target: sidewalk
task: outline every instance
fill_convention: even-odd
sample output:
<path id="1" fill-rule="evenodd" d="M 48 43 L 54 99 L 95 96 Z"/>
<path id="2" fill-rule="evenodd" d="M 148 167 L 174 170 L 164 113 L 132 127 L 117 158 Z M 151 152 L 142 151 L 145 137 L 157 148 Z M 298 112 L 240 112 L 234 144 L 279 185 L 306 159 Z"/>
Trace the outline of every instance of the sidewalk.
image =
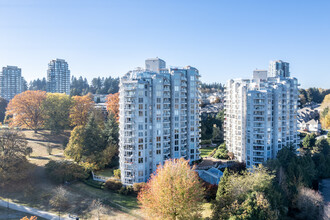
<path id="1" fill-rule="evenodd" d="M 8 208 L 6 207 L 8 207 L 11 209 L 27 213 L 51 220 L 57 220 L 60 218 L 56 215 L 45 211 L 43 211 L 33 208 L 27 207 L 22 205 L 16 204 L 12 202 L 8 202 L 0 199 L 0 206 Z M 61 216 L 61 219 L 66 220 L 73 220 L 72 218 L 64 217 Z"/>

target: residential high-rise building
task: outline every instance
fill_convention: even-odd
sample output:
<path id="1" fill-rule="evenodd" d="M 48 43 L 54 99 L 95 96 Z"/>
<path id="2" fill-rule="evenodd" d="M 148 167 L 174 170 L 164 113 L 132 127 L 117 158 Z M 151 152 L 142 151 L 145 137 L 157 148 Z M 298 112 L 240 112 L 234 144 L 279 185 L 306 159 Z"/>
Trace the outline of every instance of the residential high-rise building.
<path id="1" fill-rule="evenodd" d="M 262 163 L 271 158 L 275 158 L 279 150 L 288 145 L 292 145 L 297 148 L 299 143 L 297 132 L 298 85 L 297 78 L 289 78 L 289 69 L 284 67 L 285 71 L 281 68 L 275 74 L 271 66 L 270 72 L 275 76 L 265 77 L 265 71 L 254 71 L 254 77 L 251 79 L 238 79 L 228 81 L 225 91 L 226 95 L 225 100 L 225 141 L 228 150 L 234 153 L 236 159 L 241 162 L 245 161 L 248 168 L 258 164 Z M 287 68 L 289 63 L 284 63 Z"/>
<path id="2" fill-rule="evenodd" d="M 119 108 L 120 114 L 119 125 L 120 131 L 119 138 L 119 142 L 121 178 L 123 184 L 128 185 L 138 182 L 144 182 L 148 180 L 150 174 L 154 172 L 159 164 L 163 164 L 165 160 L 172 158 L 184 158 L 193 161 L 200 159 L 199 145 L 200 133 L 199 80 L 200 76 L 198 70 L 192 67 L 188 66 L 184 68 L 165 68 L 165 62 L 159 59 L 157 66 L 151 67 L 146 64 L 147 70 L 142 69 L 131 71 L 121 78 L 120 83 L 120 95 Z"/>
<path id="3" fill-rule="evenodd" d="M 57 59 L 55 60 L 51 60 L 49 64 L 48 63 L 47 78 L 47 92 L 56 93 L 65 93 L 69 95 L 70 93 L 70 70 L 68 69 L 68 65 L 66 61 L 62 59 Z"/>
<path id="4" fill-rule="evenodd" d="M 271 61 L 269 67 L 269 74 L 267 74 L 271 77 L 281 76 L 282 77 L 290 77 L 289 67 L 289 63 L 285 62 L 282 61 L 282 60 L 279 60 L 275 61 Z"/>
<path id="5" fill-rule="evenodd" d="M 2 68 L 2 72 L 0 74 L 0 96 L 8 101 L 15 97 L 14 96 L 23 92 L 23 79 L 21 75 L 21 69 L 16 66 L 8 66 Z"/>
<path id="6" fill-rule="evenodd" d="M 163 60 L 159 58 L 150 58 L 152 59 L 147 59 L 145 62 L 145 69 L 151 71 L 158 73 L 160 72 L 160 69 L 162 69 L 166 68 L 166 62 Z"/>

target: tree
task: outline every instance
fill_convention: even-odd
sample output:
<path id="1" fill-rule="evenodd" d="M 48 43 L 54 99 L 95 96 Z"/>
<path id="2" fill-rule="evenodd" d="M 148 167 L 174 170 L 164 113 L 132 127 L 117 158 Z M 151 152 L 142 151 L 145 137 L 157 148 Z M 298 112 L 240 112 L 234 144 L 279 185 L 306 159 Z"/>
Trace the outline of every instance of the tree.
<path id="1" fill-rule="evenodd" d="M 315 145 L 316 140 L 316 136 L 313 132 L 312 134 L 307 134 L 305 138 L 303 140 L 302 144 L 305 150 L 312 150 L 312 149 Z"/>
<path id="2" fill-rule="evenodd" d="M 326 138 L 322 138 L 318 139 L 315 143 L 315 147 L 314 145 L 313 152 L 316 153 L 321 153 L 325 155 L 328 155 L 330 151 L 330 148 L 329 143 Z"/>
<path id="3" fill-rule="evenodd" d="M 53 195 L 49 202 L 52 207 L 58 210 L 59 214 L 60 217 L 61 213 L 62 212 L 69 208 L 70 204 L 68 198 L 69 198 L 69 194 L 66 190 L 66 189 L 61 186 L 59 186 L 53 191 Z"/>
<path id="4" fill-rule="evenodd" d="M 44 119 L 43 116 L 43 110 L 42 105 L 46 98 L 46 92 L 42 91 L 26 91 L 22 93 L 15 96 L 8 104 L 7 109 L 6 115 L 12 116 L 12 122 L 9 124 L 12 126 L 20 126 L 26 128 L 33 129 L 37 134 L 37 130 L 43 126 Z"/>
<path id="5" fill-rule="evenodd" d="M 71 99 L 68 95 L 61 93 L 47 93 L 47 97 L 43 103 L 44 114 L 44 118 L 45 122 L 44 121 L 45 128 L 50 129 L 52 132 L 57 133 L 69 127 L 70 126 L 69 119 L 69 115 L 71 104 Z"/>
<path id="6" fill-rule="evenodd" d="M 118 123 L 119 117 L 119 93 L 114 93 L 116 94 L 109 94 L 106 99 L 107 110 L 109 113 L 110 115 L 110 113 L 114 114 L 115 117 Z"/>
<path id="7" fill-rule="evenodd" d="M 194 170 L 194 167 L 190 167 L 189 162 L 181 158 L 176 160 L 167 160 L 163 166 L 159 166 L 155 174 L 151 175 L 150 179 L 144 188 L 139 192 L 138 199 L 142 206 L 142 208 L 148 217 L 153 218 L 153 217 L 163 219 L 192 219 L 198 216 L 202 208 L 203 190 L 197 174 Z"/>
<path id="8" fill-rule="evenodd" d="M 105 213 L 106 209 L 102 203 L 98 198 L 97 200 L 93 200 L 93 201 L 90 207 L 91 212 L 95 212 L 95 213 L 97 220 L 100 220 L 100 215 Z"/>
<path id="9" fill-rule="evenodd" d="M 29 90 L 33 90 L 38 91 L 36 90 L 46 91 L 47 89 L 47 84 L 45 76 L 44 79 L 43 77 L 41 81 L 39 78 L 36 80 L 30 81 L 29 86 Z"/>
<path id="10" fill-rule="evenodd" d="M 77 162 L 81 162 L 82 155 L 83 153 L 84 135 L 84 127 L 82 126 L 76 126 L 71 132 L 69 142 L 65 150 L 65 155 Z"/>
<path id="11" fill-rule="evenodd" d="M 0 179 L 1 179 L 0 183 L 0 187 L 8 185 L 13 185 L 27 178 L 31 169 L 31 166 L 28 161 L 26 157 L 28 154 L 27 146 L 27 142 L 24 135 L 15 131 L 2 131 L 0 134 Z"/>
<path id="12" fill-rule="evenodd" d="M 276 213 L 279 211 L 275 204 L 281 204 L 281 200 L 273 185 L 273 179 L 276 177 L 273 175 L 263 167 L 254 168 L 253 172 L 244 172 L 240 174 L 235 173 L 230 175 L 226 169 L 219 183 L 213 214 L 213 219 L 276 219 Z M 264 217 L 268 215 L 268 218 Z"/>
<path id="13" fill-rule="evenodd" d="M 116 155 L 118 150 L 118 146 L 108 141 L 112 141 L 114 139 L 105 135 L 102 129 L 100 124 L 98 124 L 95 114 L 92 112 L 89 117 L 88 122 L 85 127 L 83 126 L 78 126 L 71 132 L 71 136 L 67 147 L 64 153 L 78 163 L 82 163 L 93 164 L 94 169 L 98 169 L 102 168 L 111 162 L 112 158 Z"/>
<path id="14" fill-rule="evenodd" d="M 228 155 L 229 153 L 227 149 L 226 150 L 226 146 L 224 142 L 223 144 L 220 145 L 213 156 L 214 158 L 223 159 L 228 159 L 229 155 Z"/>
<path id="15" fill-rule="evenodd" d="M 121 177 L 121 170 L 119 169 L 115 169 L 113 172 L 115 178 L 120 179 Z"/>
<path id="16" fill-rule="evenodd" d="M 6 110 L 8 103 L 4 98 L 0 97 L 0 122 L 3 122 L 5 118 Z"/>
<path id="17" fill-rule="evenodd" d="M 72 97 L 73 101 L 73 104 L 70 110 L 70 114 L 71 124 L 74 126 L 85 125 L 87 121 L 88 117 L 89 114 L 92 108 L 94 103 L 90 95 L 87 95 L 83 96 L 74 96 Z"/>
<path id="18" fill-rule="evenodd" d="M 105 124 L 104 135 L 108 144 L 117 145 L 118 145 L 119 141 L 119 127 L 117 121 L 116 123 L 115 115 L 111 113 L 109 113 L 108 118 Z"/>
<path id="19" fill-rule="evenodd" d="M 88 82 L 86 78 L 82 79 L 84 78 L 81 76 L 77 79 L 76 77 L 72 76 L 71 80 L 70 93 L 71 96 L 80 96 L 88 94 L 89 90 L 89 86 Z"/>
<path id="20" fill-rule="evenodd" d="M 296 199 L 296 206 L 299 210 L 300 212 L 296 216 L 300 219 L 323 219 L 323 215 L 324 211 L 323 210 L 324 204 L 323 197 L 317 192 L 311 189 L 303 187 L 299 187 L 299 192 Z"/>
<path id="21" fill-rule="evenodd" d="M 45 165 L 45 169 L 46 173 L 49 177 L 49 178 L 55 182 L 59 183 L 63 183 L 81 179 L 86 179 L 88 176 L 88 174 L 83 167 L 71 161 L 63 160 L 59 160 L 55 161 L 51 160 Z"/>

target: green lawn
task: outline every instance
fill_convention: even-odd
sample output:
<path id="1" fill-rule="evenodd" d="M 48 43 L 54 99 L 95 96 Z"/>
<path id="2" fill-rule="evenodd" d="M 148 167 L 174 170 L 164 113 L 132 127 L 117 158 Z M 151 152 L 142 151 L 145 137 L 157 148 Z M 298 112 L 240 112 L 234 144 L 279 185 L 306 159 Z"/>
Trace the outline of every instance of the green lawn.
<path id="1" fill-rule="evenodd" d="M 109 205 L 122 211 L 132 214 L 131 210 L 132 211 L 139 209 L 138 203 L 137 202 L 137 198 L 133 196 L 128 196 L 113 192 L 110 191 L 105 189 L 98 189 L 85 184 L 80 182 L 75 183 L 69 186 L 71 189 L 77 193 L 83 194 L 87 194 L 90 196 L 94 196 L 100 199 L 105 201 Z"/>
<path id="2" fill-rule="evenodd" d="M 33 215 L 22 212 L 10 209 L 4 208 L 5 207 L 0 207 L 0 220 L 5 220 L 3 219 L 10 220 L 15 220 L 20 219 L 26 216 L 30 218 L 31 216 L 35 216 Z M 46 219 L 36 216 L 38 219 L 39 220 L 44 220 Z"/>
<path id="3" fill-rule="evenodd" d="M 205 148 L 200 148 L 200 155 L 201 157 L 205 157 L 209 155 L 208 154 L 214 149 L 218 147 L 207 147 Z"/>
<path id="4" fill-rule="evenodd" d="M 98 175 L 108 177 L 113 177 L 114 173 L 113 175 L 113 171 L 116 169 L 114 168 L 109 168 L 95 172 L 95 175 Z"/>

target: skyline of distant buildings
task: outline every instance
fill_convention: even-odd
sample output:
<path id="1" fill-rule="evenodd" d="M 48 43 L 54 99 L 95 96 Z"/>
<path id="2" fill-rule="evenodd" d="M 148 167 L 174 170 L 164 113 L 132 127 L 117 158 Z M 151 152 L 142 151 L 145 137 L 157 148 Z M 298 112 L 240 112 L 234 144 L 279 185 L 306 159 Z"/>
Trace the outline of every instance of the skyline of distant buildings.
<path id="1" fill-rule="evenodd" d="M 284 147 L 291 144 L 297 149 L 299 141 L 297 129 L 298 91 L 299 84 L 296 78 L 290 77 L 289 63 L 278 61 L 271 61 L 269 71 L 263 70 L 254 70 L 252 79 L 236 79 L 228 81 L 225 90 L 225 122 L 224 126 L 226 147 L 231 152 L 233 152 L 237 160 L 241 162 L 246 162 L 247 167 L 251 167 L 276 157 L 278 151 Z"/>
<path id="2" fill-rule="evenodd" d="M 200 75 L 197 69 L 189 66 L 182 68 L 166 68 L 166 62 L 158 58 L 145 60 L 146 68 L 131 71 L 121 78 L 119 94 L 120 94 L 119 109 L 120 114 L 119 125 L 119 151 L 121 175 L 121 180 L 124 185 L 131 185 L 134 183 L 147 181 L 149 177 L 156 169 L 159 164 L 163 164 L 165 160 L 172 158 L 178 158 L 183 157 L 191 162 L 200 159 L 199 145 L 200 139 L 200 108 L 199 103 L 200 95 L 198 90 L 200 81 L 199 80 Z"/>

